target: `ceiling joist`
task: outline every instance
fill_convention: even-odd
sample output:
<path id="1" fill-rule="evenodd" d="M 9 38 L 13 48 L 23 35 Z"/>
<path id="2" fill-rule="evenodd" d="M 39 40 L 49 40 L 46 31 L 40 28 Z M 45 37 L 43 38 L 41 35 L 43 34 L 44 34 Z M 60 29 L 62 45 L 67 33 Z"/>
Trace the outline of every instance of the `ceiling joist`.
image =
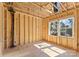
<path id="1" fill-rule="evenodd" d="M 31 3 L 33 4 L 40 7 L 41 8 L 50 13 L 52 13 L 52 11 L 51 11 L 46 8 L 35 3 Z"/>
<path id="2" fill-rule="evenodd" d="M 64 5 L 60 2 L 60 4 L 63 8 L 66 12 L 67 10 Z"/>
<path id="3" fill-rule="evenodd" d="M 59 9 L 59 7 L 61 8 L 60 13 L 64 11 L 67 11 L 74 8 L 75 9 L 76 7 L 76 3 L 74 2 L 69 3 L 65 2 L 64 3 L 60 2 L 58 3 L 61 5 L 58 7 L 53 4 L 53 2 L 34 2 L 36 3 L 32 2 L 14 2 L 12 7 L 15 8 L 13 7 L 18 8 L 24 12 L 28 13 L 27 12 L 30 14 L 37 15 L 43 18 L 56 14 L 58 13 L 54 13 L 54 9 L 53 6 L 58 9 Z M 29 10 L 30 11 L 27 10 L 28 8 Z M 78 5 L 78 4 L 77 3 L 77 5 Z M 70 8 L 70 9 L 69 10 L 69 8 Z"/>

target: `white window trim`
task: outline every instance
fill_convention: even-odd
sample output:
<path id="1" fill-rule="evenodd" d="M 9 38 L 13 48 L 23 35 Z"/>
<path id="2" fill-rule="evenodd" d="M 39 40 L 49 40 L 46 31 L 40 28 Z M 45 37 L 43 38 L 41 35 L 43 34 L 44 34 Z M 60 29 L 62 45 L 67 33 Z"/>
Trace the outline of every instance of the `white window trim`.
<path id="1" fill-rule="evenodd" d="M 60 21 L 59 23 L 60 19 L 56 20 L 55 21 L 58 21 L 58 24 L 59 26 L 57 26 L 58 30 L 58 34 L 56 35 L 51 35 L 50 32 L 50 25 L 53 21 L 54 22 L 54 21 L 55 20 L 51 21 L 48 22 L 48 35 L 53 36 L 58 36 L 62 37 L 73 38 L 74 36 L 74 16 L 66 18 L 64 18 L 60 20 L 68 19 L 72 19 L 73 22 L 72 27 L 72 36 L 63 36 L 60 34 Z"/>
<path id="2" fill-rule="evenodd" d="M 69 18 L 64 18 L 67 19 L 72 19 L 73 22 L 72 27 L 72 36 L 63 36 L 60 34 L 58 35 L 61 37 L 73 38 L 74 36 L 74 17 L 67 17 Z M 59 28 L 59 33 L 60 33 L 60 29 Z M 61 19 L 61 20 L 65 20 L 63 19 Z M 60 22 L 58 23 L 60 24 Z M 61 25 L 59 25 L 59 26 L 60 26 Z"/>
<path id="3" fill-rule="evenodd" d="M 52 36 L 50 32 L 50 24 L 53 22 L 55 22 L 59 20 L 55 20 L 53 21 L 48 22 L 48 26 L 49 24 L 48 29 L 48 35 L 51 35 Z M 56 35 L 52 35 L 54 36 L 58 36 L 58 34 Z M 57 27 L 58 29 L 58 26 Z"/>

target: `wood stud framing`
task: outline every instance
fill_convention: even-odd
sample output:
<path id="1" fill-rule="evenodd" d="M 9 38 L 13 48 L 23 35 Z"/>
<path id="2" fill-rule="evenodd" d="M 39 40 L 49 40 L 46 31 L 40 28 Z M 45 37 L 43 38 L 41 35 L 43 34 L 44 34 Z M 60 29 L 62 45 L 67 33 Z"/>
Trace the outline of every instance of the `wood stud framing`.
<path id="1" fill-rule="evenodd" d="M 78 29 L 77 26 L 78 28 L 78 22 L 79 24 L 78 18 L 79 10 L 78 10 L 79 8 L 74 9 L 64 9 L 67 7 L 68 6 L 64 7 L 66 6 L 63 6 L 64 10 L 66 11 L 60 13 L 54 14 L 48 17 L 44 18 L 41 18 L 37 16 L 40 14 L 40 13 L 36 16 L 35 16 L 31 14 L 20 11 L 15 9 L 16 13 L 15 11 L 14 20 L 15 20 L 14 23 L 14 28 L 15 26 L 14 31 L 14 45 L 15 43 L 16 47 L 26 45 L 31 43 L 34 42 L 41 40 L 45 40 L 50 42 L 53 43 L 64 46 L 68 48 L 75 49 L 76 51 L 78 47 L 79 48 L 78 46 L 77 48 L 77 44 L 79 44 L 79 39 L 78 35 L 76 34 L 79 34 L 79 33 L 77 33 Z M 64 18 L 71 17 L 69 16 L 74 16 L 75 20 L 74 19 L 75 25 L 74 23 L 75 28 L 74 29 L 75 33 L 73 38 L 63 37 L 57 36 L 59 37 L 55 36 L 49 36 L 48 33 L 48 22 L 52 20 L 53 21 L 55 19 L 59 20 Z M 10 48 L 11 44 L 11 16 L 9 12 L 6 8 L 5 6 L 3 12 L 4 10 L 4 21 L 3 23 L 4 27 L 3 25 L 4 31 L 3 29 L 4 32 L 3 33 L 4 33 L 3 38 L 4 42 L 2 42 L 4 46 L 4 48 L 3 46 L 4 50 Z M 73 3 L 73 6 L 76 7 L 76 4 Z M 2 33 L 1 31 L 3 30 L 1 30 L 0 29 L 0 33 L 1 33 Z M 30 9 L 29 9 L 26 11 L 30 11 Z M 2 26 L 2 23 L 1 23 L 0 23 L 1 24 L 0 26 Z M 1 39 L 2 37 L 3 36 L 0 36 Z M 1 17 L 0 20 L 2 22 L 1 20 Z M 0 35 L 3 35 L 2 34 L 0 34 Z M 1 5 L 0 7 L 1 9 Z M 41 8 L 40 9 L 41 11 Z"/>

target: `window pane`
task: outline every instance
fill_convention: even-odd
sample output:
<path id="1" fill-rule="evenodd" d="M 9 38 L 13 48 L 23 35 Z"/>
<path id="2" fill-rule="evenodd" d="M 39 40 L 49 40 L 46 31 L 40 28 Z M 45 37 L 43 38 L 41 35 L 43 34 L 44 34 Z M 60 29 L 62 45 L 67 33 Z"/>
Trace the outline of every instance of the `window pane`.
<path id="1" fill-rule="evenodd" d="M 66 29 L 66 36 L 72 36 L 72 28 L 68 29 Z"/>
<path id="2" fill-rule="evenodd" d="M 73 23 L 72 18 L 67 18 L 69 19 L 60 20 L 60 35 L 65 36 L 72 36 L 72 25 Z"/>
<path id="3" fill-rule="evenodd" d="M 58 2 L 53 2 L 54 5 L 53 6 L 54 12 L 59 12 L 60 10 L 60 3 Z"/>
<path id="4" fill-rule="evenodd" d="M 73 24 L 72 19 L 68 19 L 67 22 L 66 26 L 69 28 L 72 28 L 72 22 Z"/>
<path id="5" fill-rule="evenodd" d="M 60 23 L 61 29 L 64 28 L 68 27 L 67 26 L 67 22 L 68 24 L 67 20 L 60 20 Z"/>
<path id="6" fill-rule="evenodd" d="M 60 34 L 61 36 L 65 36 L 66 29 L 64 28 L 66 28 L 65 21 L 66 20 L 60 20 Z"/>
<path id="7" fill-rule="evenodd" d="M 58 22 L 56 21 L 52 22 L 51 21 L 50 28 L 50 34 L 53 35 L 57 35 L 58 34 L 57 31 L 57 26 Z"/>
<path id="8" fill-rule="evenodd" d="M 63 32 L 59 33 L 63 36 L 65 36 L 65 32 Z"/>
<path id="9" fill-rule="evenodd" d="M 64 32 L 65 32 L 65 29 L 64 28 L 59 31 Z"/>
<path id="10" fill-rule="evenodd" d="M 67 27 L 66 32 L 66 36 L 72 36 L 72 22 L 73 24 L 72 19 L 68 19 L 67 22 Z"/>

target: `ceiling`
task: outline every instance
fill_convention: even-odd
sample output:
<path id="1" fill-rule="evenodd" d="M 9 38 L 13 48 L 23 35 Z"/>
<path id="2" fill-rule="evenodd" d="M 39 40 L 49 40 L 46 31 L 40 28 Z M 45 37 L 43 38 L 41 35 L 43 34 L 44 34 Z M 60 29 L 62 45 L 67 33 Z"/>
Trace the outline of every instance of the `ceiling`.
<path id="1" fill-rule="evenodd" d="M 51 2 L 14 2 L 13 5 L 14 9 L 16 9 L 20 11 L 22 11 L 33 15 L 38 16 L 42 18 L 44 18 L 52 15 L 53 13 L 54 15 L 53 8 L 52 9 L 53 5 Z M 63 12 L 65 10 L 66 12 L 67 8 L 71 8 L 76 4 L 71 2 L 70 3 L 64 2 L 63 2 L 62 1 L 61 6 Z M 79 3 L 75 3 L 78 4 L 79 4 Z"/>
<path id="2" fill-rule="evenodd" d="M 38 15 L 40 17 L 44 18 L 51 15 L 51 12 L 50 14 L 52 6 L 53 5 L 49 5 L 51 4 L 47 2 L 38 3 L 40 2 L 35 3 L 37 2 L 26 2 L 28 3 L 22 2 L 16 2 L 13 4 L 15 8 L 22 9 L 22 11 L 26 11 L 26 12 L 34 15 Z M 29 8 L 29 12 L 28 10 Z"/>

